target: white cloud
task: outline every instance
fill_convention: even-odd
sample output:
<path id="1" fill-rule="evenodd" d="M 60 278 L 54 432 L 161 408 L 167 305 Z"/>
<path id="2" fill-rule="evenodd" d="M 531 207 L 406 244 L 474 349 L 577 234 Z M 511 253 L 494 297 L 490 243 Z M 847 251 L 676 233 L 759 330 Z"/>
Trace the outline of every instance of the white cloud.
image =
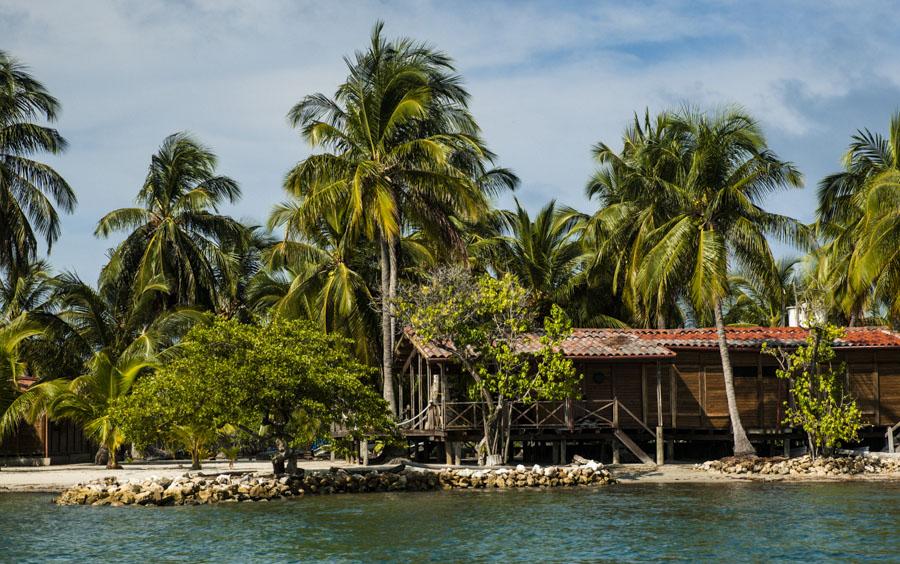
<path id="1" fill-rule="evenodd" d="M 900 88 L 892 10 L 875 6 L 796 4 L 601 3 L 597 4 L 446 2 L 371 3 L 211 0 L 187 2 L 19 2 L 0 0 L 0 46 L 26 61 L 65 105 L 59 127 L 72 143 L 69 153 L 51 160 L 78 190 L 81 203 L 76 217 L 66 218 L 63 239 L 53 253 L 54 264 L 78 269 L 92 279 L 110 242 L 92 239 L 95 220 L 109 209 L 129 204 L 142 179 L 150 156 L 167 133 L 189 129 L 219 153 L 222 171 L 239 179 L 247 196 L 233 213 L 263 221 L 271 204 L 282 198 L 280 185 L 284 172 L 307 151 L 283 118 L 290 105 L 315 90 L 330 93 L 345 72 L 341 57 L 365 46 L 373 21 L 383 18 L 389 35 L 406 35 L 432 43 L 455 57 L 473 96 L 473 108 L 502 164 L 514 168 L 523 179 L 522 200 L 534 208 L 550 197 L 584 206 L 583 185 L 592 169 L 590 146 L 601 139 L 614 145 L 633 111 L 658 110 L 687 101 L 704 105 L 739 102 L 760 118 L 785 158 L 792 149 L 803 155 L 798 164 L 817 173 L 835 165 L 837 155 L 806 152 L 825 131 L 848 136 L 856 126 L 810 108 L 837 100 L 844 108 L 853 105 L 857 93 L 873 86 Z M 810 191 L 773 202 L 782 212 L 811 209 L 813 197 Z M 883 107 L 884 123 L 896 103 Z"/>

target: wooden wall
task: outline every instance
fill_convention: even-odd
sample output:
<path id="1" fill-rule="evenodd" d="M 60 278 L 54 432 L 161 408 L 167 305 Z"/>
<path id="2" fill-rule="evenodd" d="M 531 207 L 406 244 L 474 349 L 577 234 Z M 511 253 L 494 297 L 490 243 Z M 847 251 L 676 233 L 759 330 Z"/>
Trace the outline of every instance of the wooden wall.
<path id="1" fill-rule="evenodd" d="M 72 422 L 50 422 L 45 428 L 45 423 L 42 421 L 35 425 L 22 425 L 18 431 L 0 443 L 0 456 L 44 457 L 45 453 L 52 457 L 64 457 L 77 455 L 90 454 L 96 451 L 96 447 L 85 437 L 81 429 Z"/>
<path id="2" fill-rule="evenodd" d="M 664 427 L 690 429 L 727 429 L 729 425 L 728 409 L 719 353 L 714 351 L 680 350 L 674 361 L 662 361 L 663 423 Z M 839 352 L 839 358 L 848 364 L 846 385 L 857 399 L 866 421 L 874 425 L 892 425 L 900 421 L 900 350 L 857 350 Z M 786 382 L 775 377 L 776 362 L 774 358 L 754 352 L 732 352 L 738 406 L 744 426 L 748 429 L 778 430 L 782 427 L 784 404 L 788 395 Z M 649 426 L 657 426 L 656 366 L 655 362 L 580 362 L 577 367 L 584 373 L 583 399 L 618 399 Z"/>

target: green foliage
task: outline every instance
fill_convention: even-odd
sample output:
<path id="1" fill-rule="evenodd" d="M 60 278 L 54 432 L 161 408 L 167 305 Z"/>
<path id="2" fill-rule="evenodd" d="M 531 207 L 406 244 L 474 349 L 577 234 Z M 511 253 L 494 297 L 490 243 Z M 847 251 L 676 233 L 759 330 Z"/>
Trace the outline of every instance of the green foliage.
<path id="1" fill-rule="evenodd" d="M 777 372 L 778 377 L 788 381 L 792 401 L 785 404 L 785 424 L 802 427 L 807 435 L 811 457 L 816 458 L 824 451 L 829 451 L 842 445 L 856 440 L 858 431 L 862 425 L 862 415 L 856 403 L 847 392 L 842 382 L 847 372 L 845 364 L 835 362 L 836 356 L 833 347 L 833 342 L 843 336 L 843 331 L 835 326 L 813 327 L 805 343 L 792 353 L 763 346 L 763 351 L 776 357 L 781 367 Z"/>
<path id="2" fill-rule="evenodd" d="M 900 111 L 891 116 L 887 136 L 867 130 L 859 130 L 853 136 L 843 160 L 843 170 L 825 177 L 819 184 L 819 204 L 816 224 L 818 233 L 825 243 L 819 254 L 821 269 L 819 277 L 834 299 L 837 311 L 852 324 L 867 319 L 878 319 L 884 311 L 896 322 L 900 319 L 900 218 L 896 211 L 900 206 Z"/>
<path id="3" fill-rule="evenodd" d="M 418 339 L 436 344 L 448 350 L 472 378 L 471 392 L 474 400 L 483 402 L 485 408 L 484 445 L 487 455 L 501 455 L 505 460 L 508 450 L 511 404 L 562 399 L 576 395 L 581 378 L 570 361 L 563 356 L 560 343 L 571 333 L 571 324 L 560 307 L 552 306 L 550 315 L 543 320 L 543 331 L 536 335 L 534 305 L 528 293 L 513 275 L 506 274 L 497 279 L 486 274 L 476 278 L 462 268 L 445 268 L 433 272 L 426 283 L 416 287 L 406 287 L 396 305 L 398 313 Z"/>
<path id="4" fill-rule="evenodd" d="M 124 279 L 134 284 L 134 294 L 141 294 L 148 288 L 165 285 L 168 305 L 200 305 L 212 309 L 222 304 L 222 292 L 232 295 L 241 264 L 239 259 L 249 243 L 250 235 L 247 228 L 231 217 L 217 214 L 220 205 L 237 202 L 241 193 L 237 183 L 228 177 L 216 175 L 217 158 L 212 152 L 187 134 L 177 133 L 166 138 L 159 150 L 152 158 L 146 178 L 137 195 L 138 207 L 117 209 L 100 218 L 94 235 L 106 237 L 115 232 L 125 231 L 128 235 L 115 249 L 102 272 L 103 280 Z"/>
<path id="5" fill-rule="evenodd" d="M 331 97 L 319 93 L 306 96 L 290 110 L 288 118 L 315 151 L 289 171 L 284 186 L 295 202 L 276 209 L 270 223 L 286 226 L 286 238 L 304 240 L 320 229 L 321 218 L 341 214 L 347 244 L 363 238 L 372 244 L 379 271 L 378 292 L 367 292 L 380 297 L 383 394 L 395 413 L 393 387 L 393 347 L 396 336 L 396 318 L 389 305 L 394 301 L 401 265 L 416 258 L 402 249 L 401 240 L 411 231 L 424 235 L 442 255 L 457 258 L 464 255 L 463 222 L 475 221 L 490 209 L 490 196 L 516 184 L 517 178 L 508 170 L 490 168 L 494 157 L 479 135 L 479 127 L 467 107 L 469 95 L 461 84 L 450 57 L 426 44 L 405 38 L 386 39 L 381 21 L 374 26 L 368 47 L 347 58 L 348 76 Z M 325 260 L 331 272 L 312 277 L 310 287 L 320 286 L 319 292 L 308 292 L 305 298 L 319 312 L 315 318 L 320 319 L 324 309 L 339 313 L 352 301 L 367 297 L 350 262 Z M 343 318 L 356 325 L 365 319 L 345 313 Z M 353 246 L 357 251 L 367 246 Z"/>
<path id="6" fill-rule="evenodd" d="M 57 130 L 40 124 L 41 120 L 51 123 L 57 119 L 60 106 L 57 100 L 28 72 L 28 68 L 0 49 L 0 269 L 25 269 L 37 256 L 39 235 L 45 240 L 49 249 L 60 236 L 60 219 L 55 206 L 67 212 L 72 212 L 76 204 L 75 193 L 65 180 L 51 167 L 35 159 L 40 153 L 61 154 L 68 144 Z"/>
<path id="7" fill-rule="evenodd" d="M 256 436 L 264 446 L 274 444 L 280 452 L 278 460 L 295 460 L 294 447 L 307 445 L 325 433 L 330 423 L 346 425 L 352 435 L 357 437 L 389 428 L 384 402 L 367 384 L 372 372 L 354 358 L 347 340 L 335 335 L 327 335 L 310 322 L 277 320 L 260 327 L 221 319 L 208 326 L 195 326 L 179 346 L 177 353 L 156 375 L 141 382 L 134 393 L 118 406 L 118 415 L 131 438 L 144 444 L 159 440 L 173 439 L 198 451 L 213 443 L 217 432 L 230 426 Z"/>
<path id="8" fill-rule="evenodd" d="M 548 315 L 552 304 L 562 305 L 568 302 L 573 289 L 584 280 L 578 275 L 582 254 L 582 248 L 575 229 L 579 217 L 567 209 L 558 207 L 553 200 L 541 209 L 533 219 L 516 199 L 516 210 L 496 212 L 497 230 L 486 237 L 479 237 L 473 242 L 471 250 L 482 262 L 496 272 L 514 274 L 525 288 L 529 290 L 541 314 Z"/>
<path id="9" fill-rule="evenodd" d="M 160 444 L 175 444 L 191 453 L 194 465 L 197 469 L 203 452 L 217 440 L 220 428 L 225 424 L 215 402 L 207 401 L 210 394 L 210 383 L 200 371 L 186 370 L 185 358 L 179 358 L 138 382 L 131 394 L 120 398 L 114 408 L 114 417 L 119 423 L 124 435 L 139 448 Z"/>
<path id="10" fill-rule="evenodd" d="M 54 420 L 71 420 L 82 426 L 87 435 L 112 452 L 124 442 L 124 435 L 111 414 L 111 409 L 120 398 L 129 394 L 137 378 L 156 366 L 160 354 L 170 347 L 190 324 L 205 318 L 196 310 L 180 310 L 161 312 L 154 307 L 156 294 L 165 291 L 164 287 L 147 288 L 142 294 L 133 295 L 131 281 L 109 280 L 96 290 L 72 275 L 64 274 L 55 279 L 55 298 L 60 311 L 54 315 L 40 317 L 44 322 L 51 318 L 53 323 L 47 325 L 57 336 L 58 341 L 79 360 L 74 371 L 54 379 L 52 373 L 16 397 L 0 418 L 0 433 L 11 433 L 24 421 L 33 423 L 45 415 Z M 116 467 L 115 459 L 111 455 L 109 466 Z M 40 367 L 41 363 L 32 361 L 30 365 Z"/>

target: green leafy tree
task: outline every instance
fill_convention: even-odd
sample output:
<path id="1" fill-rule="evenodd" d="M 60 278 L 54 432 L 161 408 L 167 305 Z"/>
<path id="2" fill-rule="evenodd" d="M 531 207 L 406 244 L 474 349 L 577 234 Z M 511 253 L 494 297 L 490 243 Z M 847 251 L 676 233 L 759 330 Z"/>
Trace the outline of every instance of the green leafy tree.
<path id="1" fill-rule="evenodd" d="M 375 360 L 377 348 L 378 320 L 373 308 L 373 287 L 378 275 L 374 266 L 377 251 L 360 234 L 347 219 L 347 210 L 327 209 L 315 223 L 298 222 L 296 201 L 277 205 L 270 218 L 270 226 L 284 228 L 285 238 L 270 247 L 266 254 L 268 270 L 254 280 L 250 290 L 251 297 L 257 305 L 270 310 L 274 316 L 289 319 L 307 319 L 317 322 L 325 332 L 336 332 L 354 341 L 357 354 L 365 361 Z"/>
<path id="2" fill-rule="evenodd" d="M 224 426 L 217 403 L 209 400 L 214 383 L 205 378 L 206 374 L 189 368 L 186 362 L 193 362 L 199 359 L 183 355 L 136 383 L 131 394 L 119 398 L 113 409 L 113 418 L 119 423 L 123 434 L 139 448 L 162 444 L 173 444 L 185 449 L 192 457 L 192 469 L 201 469 L 201 460 L 207 452 L 219 439 L 220 431 Z"/>
<path id="3" fill-rule="evenodd" d="M 862 425 L 862 415 L 854 399 L 850 396 L 842 382 L 847 372 L 846 364 L 836 361 L 833 343 L 845 335 L 842 329 L 828 325 L 812 328 L 805 344 L 792 352 L 787 352 L 780 347 L 775 349 L 763 346 L 763 351 L 774 356 L 780 364 L 777 376 L 788 381 L 792 402 L 785 402 L 785 425 L 802 427 L 806 434 L 810 454 L 814 459 L 844 444 L 858 440 L 858 431 Z"/>
<path id="4" fill-rule="evenodd" d="M 23 345 L 26 340 L 33 337 L 43 335 L 42 327 L 30 320 L 24 314 L 0 326 L 0 413 L 5 413 L 10 404 L 20 395 L 23 388 L 22 377 L 26 375 L 27 369 L 27 360 L 23 353 Z"/>
<path id="5" fill-rule="evenodd" d="M 571 325 L 560 308 L 554 305 L 543 323 L 543 331 L 535 332 L 536 317 L 534 305 L 528 293 L 510 273 L 498 279 L 485 274 L 477 278 L 461 268 L 447 267 L 432 272 L 425 284 L 405 289 L 397 303 L 398 313 L 416 337 L 446 348 L 472 380 L 471 396 L 482 403 L 483 441 L 479 444 L 483 460 L 492 465 L 507 460 L 510 447 L 512 404 L 573 397 L 577 392 L 581 378 L 570 361 L 563 356 L 561 344 L 571 331 Z"/>
<path id="6" fill-rule="evenodd" d="M 174 436 L 182 441 L 194 441 L 192 448 L 199 454 L 210 442 L 216 431 L 230 425 L 258 438 L 263 445 L 274 445 L 279 453 L 273 459 L 275 473 L 296 472 L 297 444 L 307 444 L 333 422 L 342 425 L 355 435 L 385 431 L 389 426 L 385 402 L 366 384 L 371 370 L 355 359 L 347 339 L 333 334 L 326 334 L 310 322 L 277 320 L 260 327 L 218 318 L 212 325 L 196 325 L 180 344 L 177 354 L 157 376 L 140 385 L 137 394 L 126 399 L 122 407 L 125 424 L 143 443 L 155 437 Z"/>
<path id="7" fill-rule="evenodd" d="M 241 193 L 237 183 L 230 178 L 216 174 L 217 158 L 211 151 L 186 134 L 178 133 L 166 138 L 159 150 L 152 158 L 147 176 L 137 196 L 138 207 L 116 209 L 105 216 L 98 222 L 95 234 L 104 237 L 119 231 L 128 231 L 125 239 L 115 249 L 101 275 L 105 279 L 122 279 L 133 281 L 135 295 L 141 295 L 143 290 L 161 283 L 167 286 L 169 295 L 165 306 L 198 305 L 213 309 L 217 306 L 221 280 L 227 284 L 238 274 L 239 262 L 235 260 L 233 249 L 247 245 L 249 235 L 248 230 L 236 220 L 217 212 L 221 204 L 237 202 Z"/>
<path id="8" fill-rule="evenodd" d="M 584 251 L 583 268 L 589 286 L 619 296 L 626 310 L 620 317 L 637 326 L 663 328 L 677 326 L 685 317 L 682 306 L 687 294 L 686 276 L 670 278 L 667 284 L 654 287 L 651 293 L 638 280 L 643 258 L 651 244 L 653 235 L 667 220 L 672 209 L 676 209 L 675 193 L 668 189 L 685 165 L 686 153 L 679 143 L 678 135 L 669 114 L 663 113 L 652 119 L 648 110 L 641 120 L 637 114 L 622 136 L 622 149 L 617 151 L 603 142 L 594 145 L 593 154 L 599 167 L 587 185 L 587 196 L 600 204 L 598 210 L 591 215 L 583 217 L 579 230 Z"/>
<path id="9" fill-rule="evenodd" d="M 40 82 L 33 78 L 26 67 L 4 51 L 0 51 L 0 269 L 24 269 L 36 256 L 39 236 L 45 240 L 49 249 L 60 236 L 60 219 L 55 207 L 70 213 L 76 206 L 76 197 L 71 186 L 51 167 L 33 158 L 40 153 L 59 154 L 66 148 L 66 141 L 55 129 L 41 125 L 38 121 L 54 122 L 58 116 L 59 104 Z"/>
<path id="10" fill-rule="evenodd" d="M 84 351 L 72 329 L 60 317 L 60 280 L 51 272 L 49 263 L 42 260 L 29 263 L 25 266 L 7 270 L 4 277 L 0 278 L 0 326 L 12 323 L 20 317 L 27 317 L 29 325 L 42 329 L 40 333 L 25 339 L 17 352 L 25 364 L 24 371 L 33 378 L 50 379 L 77 373 L 84 358 Z"/>

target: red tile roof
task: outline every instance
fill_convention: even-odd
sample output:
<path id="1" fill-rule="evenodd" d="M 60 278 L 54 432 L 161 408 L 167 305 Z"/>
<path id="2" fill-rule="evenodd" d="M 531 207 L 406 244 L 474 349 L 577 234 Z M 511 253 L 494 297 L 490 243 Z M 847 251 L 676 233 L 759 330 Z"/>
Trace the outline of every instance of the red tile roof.
<path id="1" fill-rule="evenodd" d="M 661 358 L 675 356 L 674 352 L 651 341 L 641 339 L 637 334 L 606 329 L 576 328 L 563 343 L 562 347 L 567 356 L 575 358 L 613 358 L 628 357 Z M 448 347 L 443 347 L 433 343 L 420 342 L 414 335 L 407 333 L 410 340 L 423 356 L 432 359 L 444 359 L 452 357 Z M 539 348 L 537 334 L 532 334 L 520 345 L 523 352 L 533 352 Z"/>
<path id="2" fill-rule="evenodd" d="M 752 327 L 726 327 L 726 336 L 730 348 L 758 348 L 765 342 L 775 346 L 797 346 L 804 342 L 809 333 L 807 329 L 800 327 Z M 713 348 L 718 346 L 717 336 L 715 328 L 697 328 L 695 329 L 633 329 L 625 331 L 639 335 L 642 340 L 646 340 L 666 347 Z M 900 348 L 900 334 L 881 327 L 854 327 L 845 329 L 845 336 L 834 344 L 838 347 L 867 348 Z"/>
<path id="3" fill-rule="evenodd" d="M 676 352 L 672 349 L 687 348 L 698 349 L 715 349 L 718 345 L 716 328 L 678 329 L 602 329 L 576 328 L 563 344 L 563 350 L 569 357 L 604 359 L 629 358 L 663 358 L 675 356 Z M 809 330 L 798 327 L 729 327 L 725 329 L 730 349 L 757 349 L 765 342 L 773 346 L 797 346 L 803 343 Z M 835 343 L 836 347 L 859 348 L 900 348 L 900 334 L 880 327 L 845 328 L 846 336 Z M 437 360 L 450 358 L 451 354 L 446 348 L 417 340 L 414 335 L 407 333 L 407 337 L 424 357 Z M 523 351 L 537 350 L 536 334 L 522 344 Z"/>

